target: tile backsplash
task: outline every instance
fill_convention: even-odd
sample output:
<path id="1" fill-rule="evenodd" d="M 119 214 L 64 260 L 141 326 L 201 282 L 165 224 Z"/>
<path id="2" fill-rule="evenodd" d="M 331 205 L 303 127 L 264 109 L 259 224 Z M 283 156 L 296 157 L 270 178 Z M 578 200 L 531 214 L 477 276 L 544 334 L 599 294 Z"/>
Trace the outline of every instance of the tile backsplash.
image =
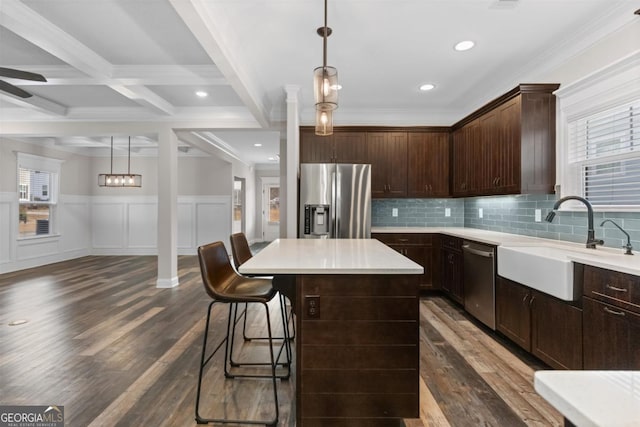
<path id="1" fill-rule="evenodd" d="M 551 239 L 585 243 L 587 234 L 587 212 L 558 212 L 552 224 L 543 220 L 556 202 L 556 195 L 518 195 L 510 196 L 476 197 L 461 199 L 377 199 L 372 201 L 372 226 L 462 226 Z M 640 212 L 595 212 L 594 219 L 596 237 L 604 240 L 607 247 L 621 247 L 626 241 L 624 234 L 609 222 L 603 228 L 599 224 L 605 219 L 612 219 L 630 234 L 633 247 L 640 253 Z M 540 210 L 542 222 L 535 222 L 536 209 Z M 451 208 L 451 217 L 445 217 L 445 208 Z M 393 208 L 398 208 L 398 217 L 392 217 Z"/>

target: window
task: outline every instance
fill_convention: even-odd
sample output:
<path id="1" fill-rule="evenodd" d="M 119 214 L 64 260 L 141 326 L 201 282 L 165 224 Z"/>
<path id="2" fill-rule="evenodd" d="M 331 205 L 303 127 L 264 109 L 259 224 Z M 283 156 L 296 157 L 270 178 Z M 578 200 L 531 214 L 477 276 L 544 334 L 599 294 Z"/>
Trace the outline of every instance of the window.
<path id="1" fill-rule="evenodd" d="M 60 161 L 26 154 L 18 153 L 18 195 L 19 215 L 18 234 L 20 238 L 32 236 L 53 234 L 54 228 L 55 211 L 57 199 L 58 176 L 60 167 Z"/>
<path id="2" fill-rule="evenodd" d="M 568 160 L 569 166 L 579 173 L 580 185 L 583 195 L 595 206 L 640 206 L 640 134 L 640 98 L 636 100 L 569 122 L 569 141 Z"/>

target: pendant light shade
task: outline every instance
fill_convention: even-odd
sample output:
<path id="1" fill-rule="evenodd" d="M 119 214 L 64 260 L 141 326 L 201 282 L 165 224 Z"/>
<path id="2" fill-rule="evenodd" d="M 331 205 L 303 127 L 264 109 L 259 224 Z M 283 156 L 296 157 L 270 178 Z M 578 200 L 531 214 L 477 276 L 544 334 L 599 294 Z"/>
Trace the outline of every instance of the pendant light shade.
<path id="1" fill-rule="evenodd" d="M 333 134 L 333 110 L 320 110 L 316 109 L 315 130 L 315 134 L 319 136 L 328 136 Z"/>
<path id="2" fill-rule="evenodd" d="M 337 69 L 330 66 L 318 67 L 314 70 L 314 94 L 317 110 L 335 110 L 338 106 L 338 76 Z"/>
<path id="3" fill-rule="evenodd" d="M 327 26 L 327 0 L 324 0 L 324 26 L 317 29 L 317 34 L 323 38 L 323 65 L 314 69 L 314 92 L 316 115 L 316 119 L 315 134 L 321 136 L 327 136 L 333 134 L 333 112 L 338 106 L 338 91 L 339 87 L 338 80 L 338 73 L 336 68 L 327 65 L 327 38 L 332 34 L 332 29 Z"/>
<path id="4" fill-rule="evenodd" d="M 141 187 L 141 175 L 137 174 L 131 174 L 130 169 L 131 137 L 129 137 L 128 150 L 128 170 L 126 174 L 113 174 L 113 137 L 111 137 L 111 166 L 109 174 L 99 174 L 98 179 L 98 185 L 101 187 Z"/>

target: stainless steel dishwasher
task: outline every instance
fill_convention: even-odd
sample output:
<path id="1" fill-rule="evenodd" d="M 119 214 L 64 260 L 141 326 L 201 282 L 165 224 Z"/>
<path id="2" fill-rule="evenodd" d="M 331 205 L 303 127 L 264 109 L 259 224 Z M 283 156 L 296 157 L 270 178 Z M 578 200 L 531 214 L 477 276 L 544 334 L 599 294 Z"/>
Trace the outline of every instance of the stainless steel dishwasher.
<path id="1" fill-rule="evenodd" d="M 490 328 L 495 330 L 495 247 L 474 242 L 464 241 L 462 247 L 463 251 L 464 279 L 464 304 L 465 310 Z"/>

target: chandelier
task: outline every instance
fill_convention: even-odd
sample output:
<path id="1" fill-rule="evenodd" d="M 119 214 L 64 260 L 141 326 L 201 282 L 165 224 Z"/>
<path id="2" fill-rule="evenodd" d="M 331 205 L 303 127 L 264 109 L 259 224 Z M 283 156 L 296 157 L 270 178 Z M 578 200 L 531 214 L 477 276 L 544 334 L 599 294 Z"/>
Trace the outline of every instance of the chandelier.
<path id="1" fill-rule="evenodd" d="M 99 174 L 98 179 L 98 185 L 101 187 L 141 187 L 141 175 L 137 174 L 131 174 L 130 169 L 131 137 L 129 137 L 128 148 L 128 169 L 127 174 L 113 174 L 113 137 L 111 137 L 111 166 L 109 174 Z"/>

